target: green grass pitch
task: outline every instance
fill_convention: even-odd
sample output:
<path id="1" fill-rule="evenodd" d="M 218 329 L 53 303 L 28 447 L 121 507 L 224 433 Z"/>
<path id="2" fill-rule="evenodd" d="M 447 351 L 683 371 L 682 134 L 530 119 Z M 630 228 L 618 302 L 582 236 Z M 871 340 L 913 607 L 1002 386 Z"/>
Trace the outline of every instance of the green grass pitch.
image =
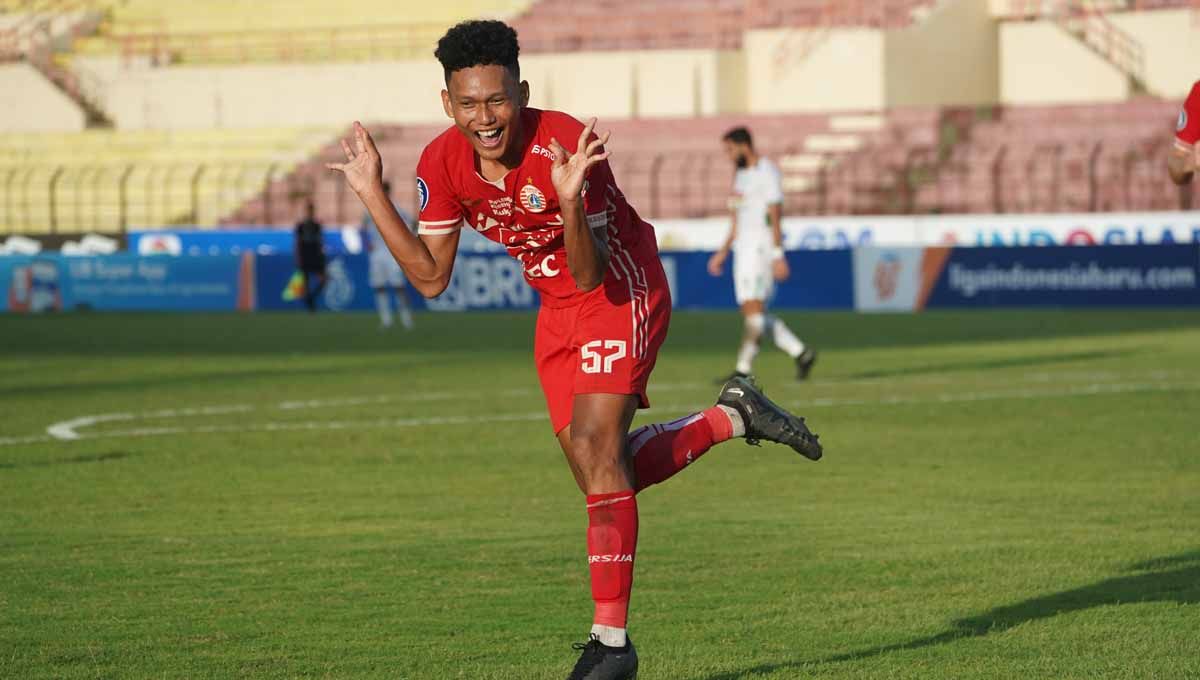
<path id="1" fill-rule="evenodd" d="M 533 317 L 525 314 L 422 315 L 416 333 L 380 333 L 372 315 L 113 315 L 0 319 L 0 678 L 269 678 L 558 679 L 566 676 L 590 622 L 582 499 L 551 436 L 531 359 Z M 909 316 L 786 313 L 793 328 L 823 351 L 812 382 L 795 384 L 784 356 L 766 348 L 757 368 L 768 394 L 806 416 L 827 447 L 818 464 L 775 446 L 721 445 L 684 473 L 640 496 L 641 531 L 630 629 L 642 656 L 641 680 L 1159 678 L 1200 678 L 1200 317 L 1195 311 L 1062 311 L 948 312 Z M 650 389 L 655 408 L 636 422 L 663 421 L 712 404 L 712 378 L 730 369 L 740 329 L 734 314 L 678 313 Z"/>

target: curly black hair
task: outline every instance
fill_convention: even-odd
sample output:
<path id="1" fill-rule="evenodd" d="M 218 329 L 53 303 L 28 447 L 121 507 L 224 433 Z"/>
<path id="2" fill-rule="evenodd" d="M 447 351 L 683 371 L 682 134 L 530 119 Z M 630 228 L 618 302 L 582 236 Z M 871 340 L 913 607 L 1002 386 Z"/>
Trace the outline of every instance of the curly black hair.
<path id="1" fill-rule="evenodd" d="M 508 69 L 515 79 L 520 80 L 519 55 L 519 45 L 516 31 L 504 22 L 495 20 L 467 20 L 452 26 L 439 41 L 434 54 L 444 68 L 447 84 L 453 72 L 479 65 L 500 65 Z"/>

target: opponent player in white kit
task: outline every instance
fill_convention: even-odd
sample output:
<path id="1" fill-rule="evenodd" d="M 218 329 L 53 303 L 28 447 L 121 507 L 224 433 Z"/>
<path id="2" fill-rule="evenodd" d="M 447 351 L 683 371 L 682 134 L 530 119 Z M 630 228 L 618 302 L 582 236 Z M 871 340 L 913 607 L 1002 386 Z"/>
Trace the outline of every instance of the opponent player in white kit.
<path id="1" fill-rule="evenodd" d="M 375 301 L 382 329 L 392 328 L 393 318 L 389 288 L 395 293 L 401 324 L 407 330 L 411 330 L 413 326 L 411 303 L 406 290 L 406 282 L 402 269 L 391 254 L 371 214 L 367 211 L 360 224 L 369 257 L 369 284 L 374 291 Z M 393 199 L 394 205 L 406 224 L 414 224 L 412 217 L 405 211 L 395 204 Z M 391 184 L 385 180 L 383 187 L 385 193 L 391 200 Z"/>
<path id="2" fill-rule="evenodd" d="M 816 359 L 816 352 L 797 338 L 782 320 L 767 313 L 767 306 L 774 294 L 775 282 L 786 280 L 790 274 L 783 248 L 781 222 L 784 197 L 780 172 L 773 162 L 755 151 L 750 133 L 744 126 L 727 131 L 722 140 L 725 151 L 736 166 L 731 230 L 722 247 L 709 261 L 708 270 L 711 275 L 720 276 L 730 251 L 734 254 L 733 272 L 736 298 L 744 318 L 744 333 L 733 377 L 750 375 L 764 334 L 770 334 L 775 344 L 795 361 L 798 380 L 806 379 Z"/>

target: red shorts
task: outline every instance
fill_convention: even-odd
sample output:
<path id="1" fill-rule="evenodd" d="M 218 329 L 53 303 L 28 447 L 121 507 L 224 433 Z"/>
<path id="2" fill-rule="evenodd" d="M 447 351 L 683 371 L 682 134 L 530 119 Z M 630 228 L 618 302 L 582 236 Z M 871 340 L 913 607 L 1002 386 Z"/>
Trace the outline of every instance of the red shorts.
<path id="1" fill-rule="evenodd" d="M 543 305 L 539 312 L 535 340 L 535 360 L 554 432 L 559 433 L 571 423 L 574 395 L 596 393 L 638 395 L 641 409 L 650 406 L 645 390 L 659 350 L 667 335 L 671 310 L 670 290 L 660 261 L 655 258 L 629 275 L 609 275 L 604 284 L 592 291 L 577 305 L 559 308 Z"/>

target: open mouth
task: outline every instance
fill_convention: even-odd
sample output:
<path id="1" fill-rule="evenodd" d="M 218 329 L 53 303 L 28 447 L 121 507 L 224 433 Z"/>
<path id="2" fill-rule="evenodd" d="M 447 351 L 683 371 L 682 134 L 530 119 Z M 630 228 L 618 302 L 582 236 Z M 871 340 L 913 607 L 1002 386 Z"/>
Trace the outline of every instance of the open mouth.
<path id="1" fill-rule="evenodd" d="M 477 130 L 475 133 L 481 144 L 484 148 L 495 148 L 500 145 L 503 129 L 502 127 L 490 130 Z"/>

